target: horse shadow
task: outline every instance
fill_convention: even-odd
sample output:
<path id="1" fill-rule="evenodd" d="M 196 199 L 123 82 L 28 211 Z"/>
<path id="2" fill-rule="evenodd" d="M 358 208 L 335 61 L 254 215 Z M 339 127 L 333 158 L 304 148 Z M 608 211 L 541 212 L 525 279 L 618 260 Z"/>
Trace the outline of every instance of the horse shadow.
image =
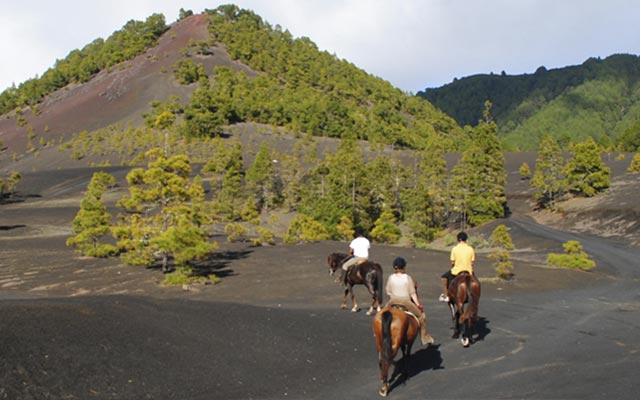
<path id="1" fill-rule="evenodd" d="M 483 317 L 478 317 L 476 321 L 473 324 L 473 332 L 475 335 L 473 342 L 482 341 L 491 331 L 487 325 L 491 322 Z"/>
<path id="2" fill-rule="evenodd" d="M 430 345 L 426 348 L 422 348 L 409 356 L 410 357 L 405 356 L 399 359 L 395 364 L 394 370 L 390 380 L 389 393 L 394 388 L 425 371 L 443 369 L 443 360 L 439 349 L 440 344 Z M 401 373 L 403 362 L 408 362 L 408 376 L 403 376 Z"/>

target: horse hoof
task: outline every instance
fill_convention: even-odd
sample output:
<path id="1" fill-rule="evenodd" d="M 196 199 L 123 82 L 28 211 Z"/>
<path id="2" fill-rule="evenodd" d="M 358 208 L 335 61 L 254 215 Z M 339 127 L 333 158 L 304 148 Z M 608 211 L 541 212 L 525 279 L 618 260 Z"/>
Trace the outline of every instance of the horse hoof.
<path id="1" fill-rule="evenodd" d="M 469 345 L 469 338 L 463 337 L 461 338 L 461 342 L 464 347 L 468 347 Z"/>
<path id="2" fill-rule="evenodd" d="M 382 397 L 386 397 L 388 392 L 388 388 L 385 386 L 380 389 L 379 393 Z"/>

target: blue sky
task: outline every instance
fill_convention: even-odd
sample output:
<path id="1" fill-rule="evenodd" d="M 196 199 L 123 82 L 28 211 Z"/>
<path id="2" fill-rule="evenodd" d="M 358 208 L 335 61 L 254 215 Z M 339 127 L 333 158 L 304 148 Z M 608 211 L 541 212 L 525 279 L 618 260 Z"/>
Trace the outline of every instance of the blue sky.
<path id="1" fill-rule="evenodd" d="M 321 48 L 351 63 L 407 92 L 415 93 L 428 87 L 438 87 L 459 78 L 480 73 L 532 74 L 540 65 L 549 69 L 580 64 L 590 57 L 605 57 L 617 53 L 640 54 L 640 5 L 634 0 L 358 0 L 239 0 L 235 1 L 167 0 L 22 0 L 18 1 L 0 0 L 3 4 L 0 19 L 0 53 L 4 55 L 0 67 L 0 91 L 40 75 L 73 50 L 81 48 L 97 38 L 107 38 L 131 19 L 144 20 L 153 13 L 163 13 L 168 23 L 176 21 L 180 7 L 197 13 L 231 3 L 252 10 L 272 25 L 278 24 L 296 37 L 307 36 Z"/>

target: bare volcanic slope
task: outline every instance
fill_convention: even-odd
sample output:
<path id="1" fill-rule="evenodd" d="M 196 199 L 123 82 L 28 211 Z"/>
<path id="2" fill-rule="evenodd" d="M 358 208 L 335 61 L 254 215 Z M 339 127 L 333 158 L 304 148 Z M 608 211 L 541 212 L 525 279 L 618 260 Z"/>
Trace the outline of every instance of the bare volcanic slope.
<path id="1" fill-rule="evenodd" d="M 173 78 L 173 66 L 177 61 L 185 57 L 181 52 L 191 44 L 209 40 L 208 23 L 209 19 L 205 13 L 191 16 L 171 25 L 170 29 L 159 39 L 158 45 L 135 58 L 108 70 L 103 70 L 86 83 L 70 85 L 47 96 L 38 107 L 38 113 L 28 109 L 23 114 L 27 124 L 19 127 L 14 112 L 0 120 L 0 139 L 10 151 L 20 154 L 25 151 L 28 139 L 28 130 L 32 129 L 37 138 L 43 137 L 56 143 L 61 135 L 68 139 L 74 133 L 85 131 L 92 131 L 118 123 L 124 125 L 130 122 L 135 126 L 142 122 L 142 114 L 150 111 L 150 103 L 155 100 L 163 102 L 171 96 L 177 96 L 184 102 L 195 88 L 197 84 L 181 85 Z M 209 71 L 214 67 L 222 65 L 244 70 L 250 75 L 256 74 L 243 65 L 233 61 L 223 47 L 213 44 L 208 55 L 195 54 L 189 55 Z"/>

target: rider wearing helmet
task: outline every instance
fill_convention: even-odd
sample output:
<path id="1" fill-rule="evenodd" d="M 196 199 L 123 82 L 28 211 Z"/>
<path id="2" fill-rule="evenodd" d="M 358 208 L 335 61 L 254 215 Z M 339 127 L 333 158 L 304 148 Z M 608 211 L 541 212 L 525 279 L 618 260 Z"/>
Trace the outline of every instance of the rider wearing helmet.
<path id="1" fill-rule="evenodd" d="M 395 304 L 403 306 L 409 311 L 418 317 L 421 327 L 421 340 L 423 345 L 434 343 L 434 339 L 427 333 L 426 316 L 422 306 L 419 301 L 416 290 L 417 286 L 414 282 L 410 275 L 405 272 L 406 260 L 398 256 L 393 262 L 394 273 L 388 277 L 386 288 L 386 292 L 390 299 L 387 305 L 391 305 Z"/>
<path id="2" fill-rule="evenodd" d="M 444 302 L 449 302 L 449 298 L 447 294 L 449 282 L 460 273 L 465 271 L 472 275 L 473 275 L 473 264 L 475 260 L 475 253 L 473 247 L 467 244 L 468 235 L 463 231 L 457 234 L 458 244 L 452 248 L 450 258 L 452 268 L 441 276 L 442 292 L 439 298 L 439 301 Z"/>

